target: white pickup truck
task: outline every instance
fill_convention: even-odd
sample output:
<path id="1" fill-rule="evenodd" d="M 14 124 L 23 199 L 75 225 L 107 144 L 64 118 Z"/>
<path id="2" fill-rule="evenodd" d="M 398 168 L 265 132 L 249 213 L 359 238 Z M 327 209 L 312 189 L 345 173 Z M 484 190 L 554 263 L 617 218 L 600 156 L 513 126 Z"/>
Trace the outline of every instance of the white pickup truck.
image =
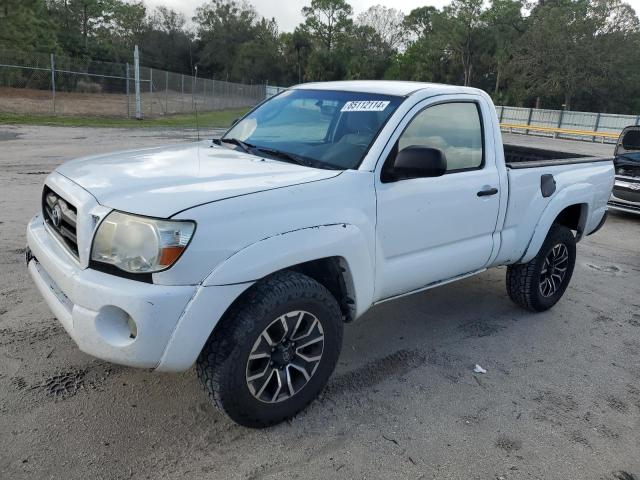
<path id="1" fill-rule="evenodd" d="M 209 398 L 234 421 L 252 427 L 271 425 L 296 414 L 317 396 L 332 373 L 341 349 L 343 324 L 355 320 L 374 305 L 476 274 L 492 267 L 507 265 L 506 282 L 510 299 L 530 311 L 543 311 L 557 303 L 570 282 L 576 257 L 576 242 L 602 226 L 614 180 L 613 158 L 569 158 L 563 153 L 504 146 L 491 97 L 473 88 L 407 82 L 359 81 L 309 84 L 294 87 L 266 101 L 241 118 L 221 139 L 96 156 L 64 163 L 47 177 L 42 195 L 42 210 L 27 226 L 27 261 L 31 276 L 48 305 L 82 351 L 111 362 L 163 371 L 183 371 L 194 364 Z"/>

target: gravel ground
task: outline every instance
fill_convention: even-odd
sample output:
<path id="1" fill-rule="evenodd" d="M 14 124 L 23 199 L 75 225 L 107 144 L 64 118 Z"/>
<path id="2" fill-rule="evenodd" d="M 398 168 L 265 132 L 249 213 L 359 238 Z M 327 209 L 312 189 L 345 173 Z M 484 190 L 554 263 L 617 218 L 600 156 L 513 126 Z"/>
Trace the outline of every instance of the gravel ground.
<path id="1" fill-rule="evenodd" d="M 563 300 L 551 311 L 536 315 L 518 309 L 505 295 L 504 269 L 496 269 L 463 281 L 379 306 L 347 329 L 338 368 L 322 397 L 292 421 L 266 430 L 248 430 L 232 423 L 210 406 L 192 370 L 182 374 L 163 374 L 111 365 L 81 353 L 52 316 L 29 279 L 23 260 L 26 222 L 37 209 L 44 175 L 68 158 L 120 148 L 183 141 L 186 132 L 42 127 L 0 127 L 0 265 L 0 479 L 250 478 L 519 479 L 629 479 L 619 472 L 640 476 L 640 218 L 613 213 L 602 231 L 580 243 L 574 278 Z M 485 375 L 472 373 L 475 362 L 488 369 Z M 610 148 L 592 145 L 595 152 Z M 577 148 L 571 141 L 561 145 Z"/>
<path id="2" fill-rule="evenodd" d="M 86 116 L 101 116 L 127 118 L 130 113 L 135 112 L 135 96 L 124 93 L 88 93 L 57 91 L 55 99 L 55 111 L 57 115 Z M 37 89 L 4 87 L 0 86 L 0 112 L 5 112 L 28 115 L 39 114 L 53 114 L 52 95 L 50 91 Z M 179 91 L 171 90 L 166 94 L 164 90 L 156 93 L 141 92 L 141 106 L 143 114 L 147 117 L 176 113 L 190 113 L 193 99 L 191 93 L 182 95 Z M 240 108 L 252 106 L 255 102 L 255 98 L 227 95 L 213 98 L 196 94 L 199 111 L 207 111 L 234 108 Z M 180 86 L 172 85 L 172 89 Z"/>

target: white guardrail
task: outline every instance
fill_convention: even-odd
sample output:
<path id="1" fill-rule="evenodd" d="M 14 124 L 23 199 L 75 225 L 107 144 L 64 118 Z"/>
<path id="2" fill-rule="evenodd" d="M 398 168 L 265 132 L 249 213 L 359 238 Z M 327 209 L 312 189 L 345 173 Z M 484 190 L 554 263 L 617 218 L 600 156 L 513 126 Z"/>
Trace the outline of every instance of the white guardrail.
<path id="1" fill-rule="evenodd" d="M 555 138 L 561 138 L 578 140 L 599 141 L 610 143 L 615 143 L 622 129 L 630 125 L 640 125 L 640 115 L 628 115 L 558 110 L 550 110 L 530 108 L 495 106 L 503 131 Z"/>
<path id="2" fill-rule="evenodd" d="M 640 125 L 640 115 L 629 115 L 559 110 L 555 110 L 502 106 L 496 106 L 496 111 L 503 131 L 512 133 L 587 141 L 600 141 L 604 143 L 615 143 L 622 130 L 629 125 Z M 269 99 L 287 88 L 267 85 L 265 95 Z"/>

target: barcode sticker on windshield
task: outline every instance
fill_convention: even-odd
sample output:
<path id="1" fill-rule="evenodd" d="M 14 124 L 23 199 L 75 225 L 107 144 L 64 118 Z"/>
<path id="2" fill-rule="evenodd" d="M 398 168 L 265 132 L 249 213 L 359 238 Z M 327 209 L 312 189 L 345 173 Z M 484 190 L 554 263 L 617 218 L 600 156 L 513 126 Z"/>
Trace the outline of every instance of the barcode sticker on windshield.
<path id="1" fill-rule="evenodd" d="M 345 103 L 340 112 L 377 112 L 384 111 L 391 101 L 350 101 Z"/>

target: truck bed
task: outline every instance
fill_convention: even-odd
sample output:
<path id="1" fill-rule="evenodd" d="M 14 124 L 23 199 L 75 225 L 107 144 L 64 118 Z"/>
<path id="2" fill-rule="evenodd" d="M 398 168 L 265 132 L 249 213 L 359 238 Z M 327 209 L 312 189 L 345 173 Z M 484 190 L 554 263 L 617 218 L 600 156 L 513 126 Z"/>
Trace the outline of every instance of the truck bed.
<path id="1" fill-rule="evenodd" d="M 611 161 L 614 157 L 606 157 L 594 156 L 569 152 L 545 149 L 513 144 L 504 144 L 505 162 L 508 168 L 514 169 L 531 168 L 539 167 L 607 161 Z"/>
<path id="2" fill-rule="evenodd" d="M 585 225 L 582 233 L 586 235 L 596 228 L 604 213 L 611 188 L 613 177 L 613 163 L 611 157 L 596 157 L 563 152 L 555 152 L 547 150 L 514 148 L 510 145 L 505 145 L 505 155 L 507 159 L 509 192 L 506 216 L 502 233 L 502 244 L 497 263 L 510 263 L 516 261 L 529 261 L 540 246 L 545 237 L 540 232 L 547 232 L 551 223 L 561 211 L 555 206 L 563 204 L 563 199 L 570 196 L 575 205 L 587 205 Z M 537 231 L 539 236 L 533 238 Z"/>

